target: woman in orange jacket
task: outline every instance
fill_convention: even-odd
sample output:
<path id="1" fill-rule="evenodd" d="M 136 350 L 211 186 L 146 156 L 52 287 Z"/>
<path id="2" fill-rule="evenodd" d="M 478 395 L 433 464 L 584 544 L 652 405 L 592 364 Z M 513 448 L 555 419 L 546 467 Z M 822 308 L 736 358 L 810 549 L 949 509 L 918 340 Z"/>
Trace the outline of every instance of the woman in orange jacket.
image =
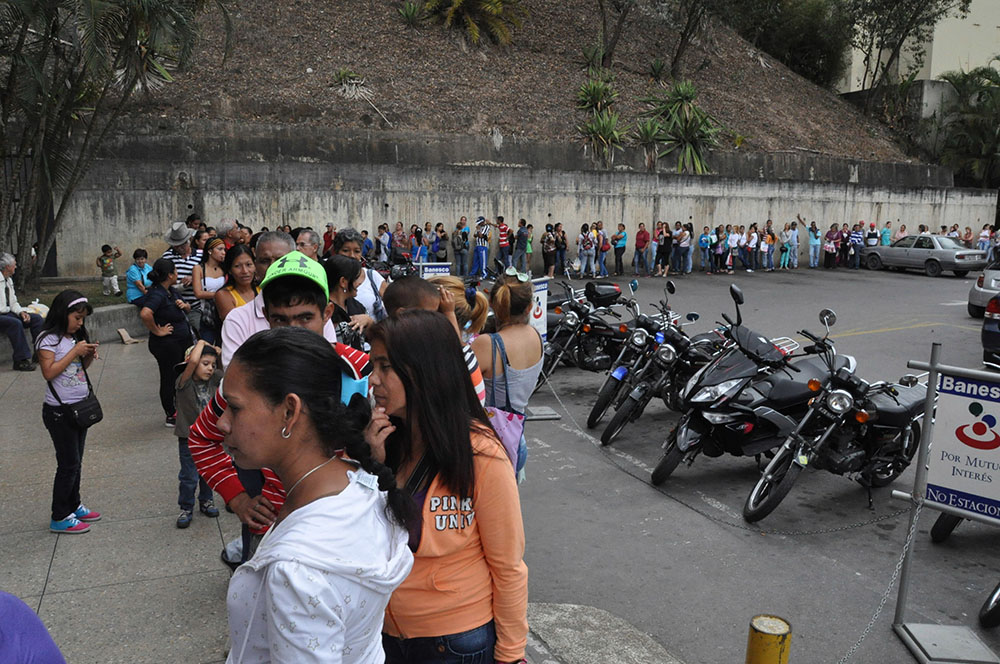
<path id="1" fill-rule="evenodd" d="M 398 484 L 411 494 L 422 517 L 410 531 L 410 548 L 414 553 L 413 571 L 391 596 L 382 632 L 387 664 L 410 662 L 518 662 L 524 658 L 527 635 L 527 568 L 523 561 L 524 535 L 514 470 L 475 393 L 452 325 L 437 312 L 413 311 L 378 324 L 370 330 L 373 370 L 369 379 L 377 405 L 367 434 L 377 456 L 384 451 L 385 462 L 396 474 Z"/>

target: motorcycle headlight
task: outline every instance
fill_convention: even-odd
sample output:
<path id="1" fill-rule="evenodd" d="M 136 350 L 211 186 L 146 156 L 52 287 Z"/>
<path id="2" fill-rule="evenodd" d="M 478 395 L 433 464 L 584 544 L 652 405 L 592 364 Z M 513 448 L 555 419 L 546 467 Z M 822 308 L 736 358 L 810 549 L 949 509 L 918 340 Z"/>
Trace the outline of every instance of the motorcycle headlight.
<path id="1" fill-rule="evenodd" d="M 743 379 L 733 379 L 712 386 L 706 387 L 699 391 L 691 400 L 694 402 L 714 402 L 739 386 L 743 381 Z"/>
<path id="2" fill-rule="evenodd" d="M 565 314 L 564 321 L 568 327 L 575 327 L 579 322 L 579 316 L 575 312 L 571 311 Z"/>
<path id="3" fill-rule="evenodd" d="M 685 385 L 683 393 L 688 399 L 692 394 L 701 376 L 709 365 L 707 364 L 697 371 L 689 380 Z"/>
<path id="4" fill-rule="evenodd" d="M 648 333 L 643 328 L 636 328 L 633 332 L 630 338 L 630 344 L 639 349 L 645 348 L 648 341 Z"/>
<path id="5" fill-rule="evenodd" d="M 852 396 L 847 392 L 843 390 L 834 390 L 826 397 L 826 405 L 832 412 L 839 415 L 848 411 L 853 405 L 854 401 Z"/>
<path id="6" fill-rule="evenodd" d="M 657 361 L 662 365 L 669 365 L 673 363 L 677 356 L 676 350 L 669 344 L 663 344 L 658 347 L 656 355 Z"/>

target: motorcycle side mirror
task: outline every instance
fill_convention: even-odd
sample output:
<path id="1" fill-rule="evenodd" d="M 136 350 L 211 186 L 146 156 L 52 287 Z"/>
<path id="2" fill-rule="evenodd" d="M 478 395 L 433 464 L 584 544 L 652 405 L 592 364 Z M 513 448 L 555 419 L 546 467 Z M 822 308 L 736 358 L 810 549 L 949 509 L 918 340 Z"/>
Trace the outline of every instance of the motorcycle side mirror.
<path id="1" fill-rule="evenodd" d="M 918 384 L 918 379 L 916 375 L 910 374 L 906 374 L 900 378 L 899 383 L 906 387 L 913 387 Z"/>
<path id="2" fill-rule="evenodd" d="M 638 280 L 634 279 L 630 281 L 628 285 L 631 293 L 633 294 L 639 289 L 639 285 Z"/>
<path id="3" fill-rule="evenodd" d="M 819 315 L 819 319 L 822 324 L 828 328 L 832 326 L 836 323 L 837 319 L 835 312 L 831 309 L 823 309 Z"/>
<path id="4" fill-rule="evenodd" d="M 700 315 L 696 312 L 690 312 L 686 315 L 686 319 L 691 322 L 693 322 L 697 321 L 700 317 Z"/>
<path id="5" fill-rule="evenodd" d="M 730 294 L 734 302 L 738 305 L 744 304 L 744 296 L 740 288 L 733 283 L 730 287 Z"/>
<path id="6" fill-rule="evenodd" d="M 665 289 L 670 295 L 675 294 L 676 290 L 675 284 L 672 280 L 668 280 L 665 285 Z"/>

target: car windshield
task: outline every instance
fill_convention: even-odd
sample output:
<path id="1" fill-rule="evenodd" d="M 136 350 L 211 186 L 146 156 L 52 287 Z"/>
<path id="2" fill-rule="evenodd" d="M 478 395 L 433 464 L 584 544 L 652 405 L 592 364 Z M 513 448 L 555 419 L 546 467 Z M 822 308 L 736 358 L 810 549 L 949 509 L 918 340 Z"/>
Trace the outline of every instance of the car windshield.
<path id="1" fill-rule="evenodd" d="M 968 248 L 963 244 L 950 237 L 937 237 L 937 242 L 941 249 L 950 250 L 964 250 Z"/>

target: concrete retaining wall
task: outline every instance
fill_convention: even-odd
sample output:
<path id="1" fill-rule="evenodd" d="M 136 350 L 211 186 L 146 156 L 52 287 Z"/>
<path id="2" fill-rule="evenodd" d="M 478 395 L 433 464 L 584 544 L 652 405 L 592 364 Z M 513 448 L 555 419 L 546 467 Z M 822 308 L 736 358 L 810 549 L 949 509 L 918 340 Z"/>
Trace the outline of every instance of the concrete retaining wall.
<path id="1" fill-rule="evenodd" d="M 356 162 L 279 157 L 230 160 L 223 146 L 203 154 L 190 145 L 187 153 L 149 151 L 137 160 L 109 159 L 98 161 L 79 190 L 57 239 L 59 276 L 92 275 L 101 243 L 118 244 L 125 254 L 118 269 L 123 275 L 133 248 L 144 247 L 153 255 L 164 248 L 161 236 L 171 222 L 197 210 L 210 225 L 223 217 L 235 217 L 255 229 L 285 224 L 322 229 L 326 222 L 372 230 L 380 223 L 444 221 L 451 230 L 459 217 L 504 215 L 511 222 L 522 216 L 534 224 L 537 238 L 546 222 L 562 222 L 572 235 L 582 223 L 603 220 L 608 229 L 621 220 L 632 235 L 639 222 L 689 220 L 696 226 L 761 222 L 771 217 L 779 227 L 799 214 L 824 226 L 837 222 L 901 220 L 912 230 L 921 222 L 933 226 L 956 223 L 977 228 L 994 218 L 997 192 L 948 188 L 878 186 L 844 182 L 680 176 L 672 174 L 469 165 L 416 165 L 367 163 L 362 150 Z"/>
<path id="2" fill-rule="evenodd" d="M 95 308 L 93 314 L 87 318 L 86 325 L 90 338 L 101 343 L 120 342 L 120 338 L 117 333 L 117 329 L 125 328 L 133 338 L 144 338 L 148 337 L 148 332 L 138 315 L 138 309 L 132 304 L 122 304 Z M 12 350 L 9 340 L 6 336 L 0 336 L 0 361 L 10 361 Z M 26 338 L 30 347 L 31 343 L 30 333 L 25 329 Z"/>

